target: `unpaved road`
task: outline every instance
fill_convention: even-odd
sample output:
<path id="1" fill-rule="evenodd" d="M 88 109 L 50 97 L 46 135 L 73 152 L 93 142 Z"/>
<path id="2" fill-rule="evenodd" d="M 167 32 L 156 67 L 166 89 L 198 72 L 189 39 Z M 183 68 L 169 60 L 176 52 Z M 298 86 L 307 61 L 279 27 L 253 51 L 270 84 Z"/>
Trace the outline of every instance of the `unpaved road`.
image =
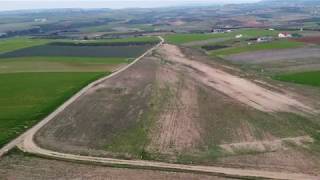
<path id="1" fill-rule="evenodd" d="M 101 82 L 111 77 L 116 75 L 130 67 L 133 64 L 138 61 L 153 50 L 161 46 L 161 49 L 173 53 L 170 59 L 178 63 L 184 64 L 186 65 L 179 52 L 175 46 L 167 45 L 162 46 L 163 40 L 161 37 L 161 43 L 144 54 L 127 67 L 110 76 L 97 81 L 89 85 L 74 96 L 59 108 L 38 124 L 0 150 L 0 156 L 4 154 L 7 150 L 11 149 L 17 145 L 21 149 L 26 152 L 48 157 L 67 160 L 89 162 L 112 165 L 125 165 L 133 167 L 141 167 L 176 170 L 183 171 L 189 171 L 207 173 L 211 173 L 217 175 L 221 175 L 235 177 L 253 177 L 277 179 L 319 179 L 319 177 L 312 176 L 312 175 L 295 173 L 273 172 L 257 170 L 252 170 L 206 166 L 200 166 L 176 164 L 138 160 L 124 160 L 109 158 L 86 156 L 71 154 L 57 152 L 41 148 L 34 142 L 34 136 L 36 132 L 51 120 L 84 93 Z M 203 64 L 199 63 L 200 64 L 195 64 L 195 68 L 205 72 L 207 67 Z M 221 73 L 229 77 L 234 77 L 220 70 L 216 70 L 217 75 Z M 187 65 L 190 66 L 194 66 L 194 64 L 190 64 L 188 59 L 186 59 Z M 305 110 L 310 110 L 308 106 L 301 105 Z M 284 110 L 276 108 L 271 110 Z M 228 80 L 223 75 L 222 79 Z M 210 72 L 212 69 L 209 69 Z"/>

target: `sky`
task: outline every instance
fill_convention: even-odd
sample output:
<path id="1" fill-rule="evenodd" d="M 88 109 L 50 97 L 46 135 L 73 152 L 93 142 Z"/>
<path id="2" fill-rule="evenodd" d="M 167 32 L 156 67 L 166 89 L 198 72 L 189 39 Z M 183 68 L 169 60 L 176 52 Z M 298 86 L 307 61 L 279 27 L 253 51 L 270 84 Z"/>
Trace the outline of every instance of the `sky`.
<path id="1" fill-rule="evenodd" d="M 110 8 L 114 9 L 129 8 L 145 8 L 164 7 L 184 5 L 194 5 L 217 4 L 235 3 L 252 2 L 256 2 L 260 0 L 0 0 L 0 11 L 9 10 L 34 9 L 39 9 L 62 8 Z"/>

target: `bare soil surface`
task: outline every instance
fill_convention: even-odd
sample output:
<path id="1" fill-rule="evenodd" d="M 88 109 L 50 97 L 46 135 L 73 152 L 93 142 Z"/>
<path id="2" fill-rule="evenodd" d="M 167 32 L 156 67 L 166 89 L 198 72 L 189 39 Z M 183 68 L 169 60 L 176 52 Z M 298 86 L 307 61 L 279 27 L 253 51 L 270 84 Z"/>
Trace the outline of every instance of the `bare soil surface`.
<path id="1" fill-rule="evenodd" d="M 251 52 L 241 53 L 236 55 L 232 55 L 225 58 L 229 60 L 230 60 L 234 62 L 243 63 L 264 63 L 282 60 L 301 59 L 299 60 L 310 59 L 316 59 L 320 57 L 320 50 L 319 48 L 311 47 L 307 47 L 303 48 L 288 49 L 282 50 L 275 50 L 261 51 Z"/>
<path id="2" fill-rule="evenodd" d="M 193 163 L 209 165 L 216 165 L 275 171 L 280 171 L 319 174 L 319 159 L 310 148 L 314 140 L 309 133 L 316 131 L 319 127 L 316 108 L 312 107 L 312 99 L 307 98 L 288 90 L 261 81 L 257 82 L 240 77 L 239 72 L 213 62 L 190 49 L 182 49 L 172 45 L 162 45 L 158 51 L 138 62 L 122 73 L 103 82 L 91 89 L 69 106 L 36 134 L 35 141 L 42 148 L 66 153 L 107 157 L 122 157 L 185 163 Z M 294 154 L 301 155 L 300 164 L 294 159 Z M 294 145 L 287 145 L 285 141 L 293 141 Z M 292 158 L 287 157 L 287 152 L 291 152 Z M 246 158 L 250 157 L 256 157 L 251 161 Z"/>
<path id="3" fill-rule="evenodd" d="M 44 180 L 42 179 L 51 180 L 49 179 L 56 180 L 56 179 L 63 180 L 99 180 L 103 179 L 122 180 L 126 180 L 130 177 L 129 179 L 136 180 L 148 180 L 152 179 L 157 180 L 164 180 L 162 179 L 171 180 L 201 180 L 227 180 L 227 178 L 216 177 L 214 176 L 197 174 L 187 173 L 181 173 L 160 171 L 146 170 L 131 169 L 121 168 L 115 168 L 91 165 L 82 164 L 53 160 L 39 158 L 20 155 L 11 155 L 3 158 L 0 162 L 0 179 L 7 180 Z"/>
<path id="4" fill-rule="evenodd" d="M 94 87 L 68 107 L 54 119 L 42 129 L 39 132 L 35 139 L 40 145 L 49 147 L 56 150 L 65 149 L 72 151 L 80 152 L 92 149 L 104 149 L 106 144 L 110 143 L 115 135 L 132 127 L 138 121 L 141 114 L 141 110 L 147 109 L 151 91 L 151 85 L 155 77 L 155 71 L 158 65 L 149 59 L 139 62 L 119 76 L 114 77 Z"/>
<path id="5" fill-rule="evenodd" d="M 310 37 L 306 37 L 295 39 L 293 40 L 295 41 L 307 43 L 316 44 L 320 44 L 320 36 L 308 36 Z"/>
<path id="6" fill-rule="evenodd" d="M 195 82 L 189 80 L 185 80 L 183 76 L 172 70 L 168 68 L 160 68 L 159 72 L 157 72 L 157 82 L 161 83 L 162 88 L 170 88 L 170 98 L 161 111 L 157 124 L 153 131 L 155 132 L 151 134 L 152 143 L 150 148 L 155 147 L 155 150 L 164 153 L 171 153 L 175 151 L 182 151 L 195 148 L 201 141 L 201 137 L 200 133 L 201 129 L 199 124 L 195 120 L 198 116 L 198 112 L 197 90 Z"/>
<path id="7" fill-rule="evenodd" d="M 313 113 L 314 111 L 312 108 L 294 99 L 288 94 L 283 94 L 276 92 L 274 92 L 259 86 L 254 83 L 250 81 L 228 73 L 224 71 L 214 68 L 200 62 L 192 61 L 183 55 L 179 49 L 175 46 L 171 45 L 165 45 L 163 49 L 164 53 L 170 55 L 168 58 L 174 62 L 182 64 L 190 67 L 193 71 L 194 75 L 198 80 L 227 95 L 230 97 L 261 111 L 270 112 L 278 111 L 289 112 L 295 112 L 299 111 Z"/>

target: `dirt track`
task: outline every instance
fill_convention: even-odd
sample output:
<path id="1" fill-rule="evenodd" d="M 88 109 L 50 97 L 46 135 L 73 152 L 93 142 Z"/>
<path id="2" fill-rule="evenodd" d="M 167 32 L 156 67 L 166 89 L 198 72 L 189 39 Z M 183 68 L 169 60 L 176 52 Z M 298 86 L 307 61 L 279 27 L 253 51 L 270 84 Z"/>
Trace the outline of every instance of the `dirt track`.
<path id="1" fill-rule="evenodd" d="M 300 113 L 299 109 L 307 113 L 313 113 L 313 109 L 303 104 L 298 102 L 286 94 L 281 94 L 267 90 L 249 81 L 199 62 L 192 61 L 183 55 L 177 47 L 169 45 L 165 45 L 160 48 L 160 53 L 165 54 L 167 61 L 169 61 L 179 68 L 182 68 L 187 71 L 186 73 L 193 75 L 195 79 L 211 88 L 222 92 L 234 99 L 253 108 L 268 112 L 281 111 L 296 112 Z M 142 167 L 172 169 L 190 171 L 202 172 L 239 177 L 244 176 L 283 179 L 317 179 L 317 177 L 311 175 L 296 173 L 287 173 L 256 170 L 250 170 L 231 168 L 214 167 L 210 166 L 198 166 L 174 164 L 149 161 L 135 160 L 124 160 L 100 157 L 75 155 L 76 154 L 56 152 L 39 147 L 34 141 L 34 134 L 47 123 L 60 113 L 69 105 L 79 97 L 85 93 L 89 94 L 95 91 L 99 91 L 100 83 L 105 80 L 93 84 L 73 99 L 69 101 L 30 131 L 14 142 L 18 144 L 23 138 L 23 142 L 19 146 L 21 149 L 28 152 L 60 159 L 73 160 L 106 164 L 123 165 L 127 165 L 135 167 Z M 164 149 L 173 142 L 180 147 L 188 148 L 200 139 L 201 133 L 201 128 L 197 131 L 193 131 L 197 126 L 193 120 L 198 114 L 186 114 L 180 109 L 186 107 L 192 109 L 197 106 L 197 100 L 193 99 L 194 81 L 188 81 L 183 84 L 182 89 L 186 88 L 189 91 L 178 91 L 174 91 L 177 95 L 178 100 L 183 99 L 178 105 L 173 105 L 178 109 L 170 112 L 171 114 L 162 113 L 160 117 L 164 123 L 159 124 L 160 129 L 164 130 L 174 136 L 168 136 L 162 137 L 163 133 L 159 134 L 160 140 L 160 144 Z M 188 127 L 186 133 L 191 131 L 195 134 L 190 138 L 185 138 L 185 141 L 174 141 L 185 137 L 180 136 L 184 133 L 184 127 Z M 181 123 L 181 121 L 171 121 L 179 119 L 183 120 L 183 127 L 170 131 L 170 123 L 175 122 L 174 125 Z M 173 80 L 172 84 L 176 84 L 171 75 L 166 80 Z M 250 96 L 241 93 L 251 93 Z M 169 75 L 171 74 L 167 72 L 163 72 Z M 266 93 L 261 95 L 256 93 L 262 93 Z M 256 100 L 258 103 L 251 102 Z M 244 86 L 240 85 L 244 82 Z M 162 76 L 159 78 L 166 78 Z M 263 98 L 269 98 L 266 100 Z"/>
<path id="2" fill-rule="evenodd" d="M 224 71 L 209 66 L 200 62 L 193 61 L 184 56 L 176 46 L 170 45 L 165 45 L 163 49 L 164 53 L 168 55 L 168 59 L 172 60 L 172 62 L 178 63 L 190 67 L 189 72 L 194 74 L 194 78 L 215 89 L 247 105 L 262 111 L 269 112 L 296 112 L 315 113 L 315 110 L 307 105 L 300 102 L 291 97 L 290 97 L 289 93 L 285 94 L 269 90 L 258 85 L 250 81 L 228 73 Z"/>

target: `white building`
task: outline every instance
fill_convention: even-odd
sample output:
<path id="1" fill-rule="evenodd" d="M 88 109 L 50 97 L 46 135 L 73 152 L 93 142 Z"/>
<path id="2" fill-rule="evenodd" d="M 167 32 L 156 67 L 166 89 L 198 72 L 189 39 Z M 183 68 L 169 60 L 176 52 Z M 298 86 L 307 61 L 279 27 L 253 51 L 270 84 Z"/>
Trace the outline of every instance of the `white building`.
<path id="1" fill-rule="evenodd" d="M 243 35 L 241 34 L 239 34 L 234 37 L 238 39 L 243 37 Z"/>
<path id="2" fill-rule="evenodd" d="M 292 36 L 292 34 L 285 32 L 283 33 L 279 33 L 278 36 L 280 38 L 291 38 Z"/>

